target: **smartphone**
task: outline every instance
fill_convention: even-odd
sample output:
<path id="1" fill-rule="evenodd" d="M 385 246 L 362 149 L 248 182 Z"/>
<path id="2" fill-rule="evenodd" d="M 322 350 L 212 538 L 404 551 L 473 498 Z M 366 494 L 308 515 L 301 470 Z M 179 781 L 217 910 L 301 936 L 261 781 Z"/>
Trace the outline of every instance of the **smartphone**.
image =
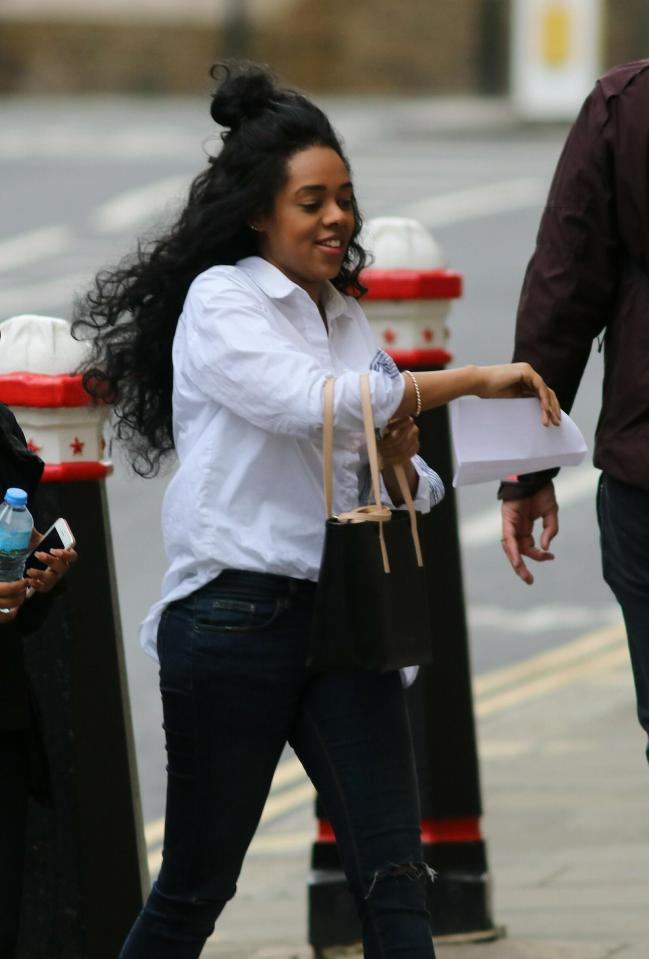
<path id="1" fill-rule="evenodd" d="M 35 568 L 43 571 L 48 565 L 35 557 L 35 552 L 48 552 L 52 549 L 63 549 L 75 546 L 75 539 L 69 526 L 65 519 L 59 517 L 45 533 L 40 541 L 35 545 L 26 558 L 25 569 Z"/>

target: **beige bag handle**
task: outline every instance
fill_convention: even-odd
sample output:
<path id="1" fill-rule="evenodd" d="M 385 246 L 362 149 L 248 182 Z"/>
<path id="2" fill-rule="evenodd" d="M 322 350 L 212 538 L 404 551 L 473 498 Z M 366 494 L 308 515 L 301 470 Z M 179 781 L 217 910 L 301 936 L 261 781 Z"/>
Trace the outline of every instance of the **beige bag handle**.
<path id="1" fill-rule="evenodd" d="M 362 522 L 373 521 L 379 523 L 379 537 L 385 573 L 391 572 L 383 532 L 383 523 L 391 519 L 391 510 L 382 504 L 380 498 L 380 471 L 369 383 L 369 374 L 365 373 L 360 375 L 360 386 L 363 415 L 374 501 L 374 505 L 359 507 L 338 517 L 342 522 Z M 324 388 L 323 447 L 323 482 L 326 517 L 330 519 L 333 515 L 333 406 L 335 378 L 328 378 Z M 394 470 L 398 484 L 409 514 L 411 532 L 418 566 L 423 567 L 423 561 L 417 525 L 415 508 L 404 468 L 400 465 L 395 465 Z"/>

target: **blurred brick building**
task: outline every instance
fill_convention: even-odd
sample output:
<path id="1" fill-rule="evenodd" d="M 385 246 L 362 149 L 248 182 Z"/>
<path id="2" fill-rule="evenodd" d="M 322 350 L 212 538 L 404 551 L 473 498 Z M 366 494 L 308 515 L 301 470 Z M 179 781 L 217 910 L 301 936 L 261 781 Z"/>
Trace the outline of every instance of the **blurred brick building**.
<path id="1" fill-rule="evenodd" d="M 270 63 L 286 81 L 310 90 L 337 93 L 463 94 L 507 92 L 510 0 L 108 0 L 0 0 L 0 92 L 146 92 L 185 93 L 202 92 L 208 88 L 207 67 L 223 56 L 243 56 Z M 649 5 L 646 0 L 608 0 L 603 43 L 603 66 L 649 55 Z"/>

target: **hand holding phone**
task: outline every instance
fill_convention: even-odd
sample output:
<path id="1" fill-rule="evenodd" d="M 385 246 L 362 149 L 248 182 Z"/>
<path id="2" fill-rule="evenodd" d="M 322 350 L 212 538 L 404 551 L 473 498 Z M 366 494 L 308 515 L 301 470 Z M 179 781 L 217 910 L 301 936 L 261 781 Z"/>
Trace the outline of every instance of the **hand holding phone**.
<path id="1" fill-rule="evenodd" d="M 25 574 L 29 581 L 28 596 L 34 591 L 47 593 L 67 570 L 70 564 L 76 560 L 77 556 L 74 549 L 75 539 L 69 526 L 63 518 L 58 518 L 32 548 L 26 559 Z"/>

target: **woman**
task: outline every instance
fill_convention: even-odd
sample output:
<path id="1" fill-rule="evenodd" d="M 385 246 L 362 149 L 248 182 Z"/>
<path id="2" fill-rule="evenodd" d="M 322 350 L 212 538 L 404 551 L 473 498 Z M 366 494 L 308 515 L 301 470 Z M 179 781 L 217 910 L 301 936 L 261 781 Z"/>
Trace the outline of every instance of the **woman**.
<path id="1" fill-rule="evenodd" d="M 36 553 L 37 558 L 48 564 L 46 570 L 27 569 L 25 579 L 12 583 L 0 583 L 0 720 L 0 893 L 0 959 L 11 959 L 15 950 L 20 916 L 27 807 L 28 797 L 33 788 L 34 754 L 34 738 L 37 734 L 23 659 L 23 637 L 36 628 L 45 616 L 47 605 L 41 597 L 34 597 L 23 607 L 30 586 L 39 594 L 50 592 L 76 558 L 75 550 L 54 550 L 50 553 Z M 25 438 L 13 415 L 7 407 L 0 403 L 0 501 L 8 487 L 18 487 L 26 490 L 31 498 L 43 470 L 43 462 L 26 448 Z M 40 535 L 35 529 L 32 538 L 32 547 L 38 542 Z"/>
<path id="2" fill-rule="evenodd" d="M 142 644 L 159 660 L 168 760 L 167 811 L 162 870 L 123 948 L 121 959 L 198 956 L 226 902 L 234 895 L 241 862 L 257 826 L 283 746 L 289 741 L 315 784 L 335 830 L 342 860 L 362 916 L 365 956 L 434 956 L 425 901 L 426 870 L 421 861 L 417 791 L 403 692 L 398 673 L 307 676 L 305 651 L 322 544 L 323 516 L 320 451 L 324 381 L 336 375 L 336 513 L 356 506 L 366 470 L 358 376 L 369 368 L 375 424 L 388 429 L 382 444 L 384 484 L 395 506 L 401 503 L 391 464 L 404 461 L 418 508 L 427 509 L 440 496 L 439 483 L 416 457 L 418 436 L 412 415 L 470 391 L 486 397 L 538 393 L 545 423 L 559 416 L 553 395 L 529 366 L 466 369 L 404 376 L 376 346 L 356 298 L 364 291 L 358 275 L 366 260 L 357 238 L 361 227 L 349 166 L 326 116 L 302 96 L 276 86 L 266 70 L 249 65 L 234 75 L 227 71 L 213 98 L 211 116 L 225 128 L 222 150 L 192 184 L 187 204 L 172 230 L 113 273 L 101 275 L 80 310 L 77 327 L 95 327 L 95 358 L 85 377 L 90 389 L 115 401 L 119 435 L 129 442 L 136 469 L 150 473 L 172 447 L 180 460 L 163 505 L 163 529 L 170 565 L 163 584 L 163 597 L 142 625 Z"/>

